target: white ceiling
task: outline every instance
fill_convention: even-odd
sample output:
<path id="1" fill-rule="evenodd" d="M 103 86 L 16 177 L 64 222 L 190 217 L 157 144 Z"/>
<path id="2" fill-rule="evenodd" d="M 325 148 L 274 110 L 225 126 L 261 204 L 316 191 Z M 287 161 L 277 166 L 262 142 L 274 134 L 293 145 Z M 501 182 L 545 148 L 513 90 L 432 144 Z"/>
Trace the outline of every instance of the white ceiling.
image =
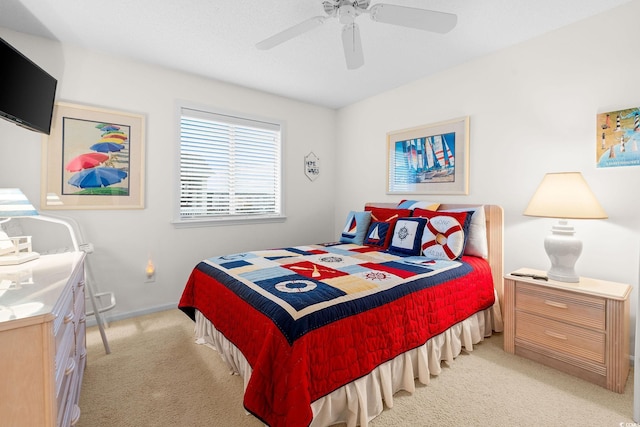
<path id="1" fill-rule="evenodd" d="M 372 4 L 383 3 L 422 8 L 457 14 L 459 23 L 452 31 L 444 35 L 374 22 L 366 14 L 358 17 L 365 58 L 364 66 L 356 70 L 347 70 L 341 43 L 341 24 L 333 18 L 314 30 L 267 51 L 254 48 L 257 42 L 311 17 L 324 15 L 321 0 L 0 0 L 0 26 L 17 31 L 124 56 L 320 105 L 337 108 L 515 44 L 629 2 L 629 0 L 373 0 Z"/>

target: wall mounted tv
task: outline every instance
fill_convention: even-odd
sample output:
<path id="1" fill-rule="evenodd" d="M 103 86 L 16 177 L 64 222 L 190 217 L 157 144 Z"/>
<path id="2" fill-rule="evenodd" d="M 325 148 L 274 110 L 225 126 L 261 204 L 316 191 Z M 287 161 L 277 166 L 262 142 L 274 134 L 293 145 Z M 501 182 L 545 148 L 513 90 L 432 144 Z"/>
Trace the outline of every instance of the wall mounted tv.
<path id="1" fill-rule="evenodd" d="M 49 134 L 50 130 L 57 80 L 1 38 L 0 39 L 0 116 L 18 125 L 34 131 Z"/>

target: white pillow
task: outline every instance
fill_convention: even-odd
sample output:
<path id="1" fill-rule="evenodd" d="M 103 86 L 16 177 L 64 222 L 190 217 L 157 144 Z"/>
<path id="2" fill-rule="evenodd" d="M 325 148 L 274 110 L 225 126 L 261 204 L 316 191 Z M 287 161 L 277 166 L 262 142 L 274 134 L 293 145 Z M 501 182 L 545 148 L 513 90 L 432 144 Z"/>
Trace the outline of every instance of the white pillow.
<path id="1" fill-rule="evenodd" d="M 478 256 L 476 257 L 488 258 L 488 244 L 486 232 L 486 217 L 484 209 L 484 206 L 473 206 L 475 207 L 440 210 L 442 212 L 455 212 L 474 211 L 469 226 L 466 246 L 464 252 L 465 255 Z"/>

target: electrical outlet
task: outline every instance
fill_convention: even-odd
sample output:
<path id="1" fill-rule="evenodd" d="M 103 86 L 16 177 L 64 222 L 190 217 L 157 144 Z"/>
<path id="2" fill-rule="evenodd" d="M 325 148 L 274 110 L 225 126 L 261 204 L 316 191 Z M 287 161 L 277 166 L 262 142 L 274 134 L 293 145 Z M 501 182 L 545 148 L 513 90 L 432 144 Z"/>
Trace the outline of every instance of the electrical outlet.
<path id="1" fill-rule="evenodd" d="M 151 274 L 146 274 L 145 277 L 145 283 L 152 283 L 156 281 L 156 275 L 155 271 Z"/>

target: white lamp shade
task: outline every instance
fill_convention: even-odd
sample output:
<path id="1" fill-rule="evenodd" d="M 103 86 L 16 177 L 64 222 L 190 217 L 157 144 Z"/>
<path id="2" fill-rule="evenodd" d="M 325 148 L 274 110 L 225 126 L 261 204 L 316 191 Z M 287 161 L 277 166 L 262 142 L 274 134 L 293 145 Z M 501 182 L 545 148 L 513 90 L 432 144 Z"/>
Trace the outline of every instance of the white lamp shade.
<path id="1" fill-rule="evenodd" d="M 607 214 L 597 200 L 580 172 L 563 172 L 561 173 L 548 173 L 544 177 L 524 212 L 528 216 L 574 219 L 607 219 Z"/>
<path id="2" fill-rule="evenodd" d="M 22 191 L 16 188 L 0 188 L 0 218 L 5 218 L 27 216 L 34 216 L 39 214 L 33 205 L 32 205 Z"/>
<path id="3" fill-rule="evenodd" d="M 547 173 L 523 213 L 529 216 L 559 218 L 559 223 L 552 227 L 552 234 L 546 237 L 544 245 L 545 250 L 551 262 L 551 267 L 547 273 L 549 279 L 567 282 L 579 282 L 579 277 L 576 273 L 574 266 L 582 251 L 582 242 L 574 236 L 575 232 L 573 226 L 569 225 L 567 219 L 605 219 L 607 215 L 597 200 L 584 179 L 579 172 Z"/>

